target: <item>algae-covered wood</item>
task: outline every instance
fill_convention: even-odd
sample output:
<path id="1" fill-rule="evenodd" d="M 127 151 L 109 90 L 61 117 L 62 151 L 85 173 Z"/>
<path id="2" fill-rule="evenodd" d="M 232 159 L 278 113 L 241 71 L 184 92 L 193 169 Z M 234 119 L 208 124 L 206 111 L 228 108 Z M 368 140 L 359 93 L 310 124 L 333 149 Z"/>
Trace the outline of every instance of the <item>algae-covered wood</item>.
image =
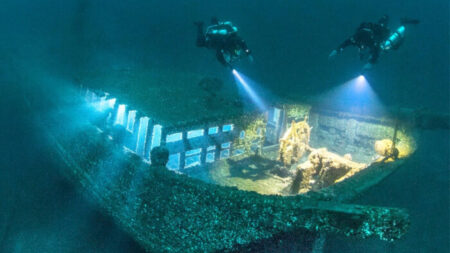
<path id="1" fill-rule="evenodd" d="M 241 115 L 244 111 L 244 106 L 237 93 L 237 89 L 231 74 L 228 78 L 222 78 L 189 72 L 178 71 L 174 70 L 149 69 L 147 70 L 114 70 L 99 72 L 86 73 L 84 78 L 83 85 L 91 89 L 109 93 L 114 97 L 118 97 L 121 103 L 125 103 L 167 127 L 174 125 L 183 126 L 202 123 L 208 121 L 235 118 Z"/>

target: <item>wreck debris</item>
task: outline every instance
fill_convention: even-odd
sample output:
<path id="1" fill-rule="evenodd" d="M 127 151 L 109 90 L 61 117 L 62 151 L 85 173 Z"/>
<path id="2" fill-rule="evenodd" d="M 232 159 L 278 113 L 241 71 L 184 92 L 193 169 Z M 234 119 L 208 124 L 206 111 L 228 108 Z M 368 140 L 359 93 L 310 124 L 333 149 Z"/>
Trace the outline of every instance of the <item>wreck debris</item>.
<path id="1" fill-rule="evenodd" d="M 301 170 L 297 170 L 294 179 L 290 188 L 290 193 L 293 194 L 298 194 L 302 188 L 306 189 L 309 184 L 309 180 L 307 185 L 303 180 L 303 172 L 305 172 Z M 302 183 L 303 181 L 303 185 Z"/>
<path id="2" fill-rule="evenodd" d="M 306 116 L 303 121 L 298 122 L 292 121 L 290 128 L 286 132 L 280 141 L 279 156 L 278 158 L 283 164 L 287 168 L 296 163 L 303 157 L 306 152 L 311 152 L 307 161 L 297 166 L 299 170 L 295 175 L 290 192 L 293 194 L 304 193 L 312 189 L 318 189 L 326 187 L 345 179 L 367 167 L 367 164 L 353 162 L 351 154 L 347 154 L 343 157 L 328 151 L 326 148 L 314 149 L 309 146 L 310 134 L 311 129 L 307 122 L 308 118 Z"/>
<path id="3" fill-rule="evenodd" d="M 297 178 L 293 181 L 295 182 L 299 176 L 301 178 L 300 186 L 297 192 L 293 192 L 296 188 L 292 187 L 293 193 L 303 193 L 313 189 L 318 189 L 326 187 L 343 180 L 367 167 L 367 165 L 362 163 L 358 163 L 351 160 L 351 156 L 347 155 L 343 157 L 328 151 L 325 147 L 318 149 L 311 149 L 312 151 L 308 158 L 308 161 L 298 165 L 299 173 L 297 173 Z"/>
<path id="4" fill-rule="evenodd" d="M 262 168 L 258 170 L 251 170 L 259 175 L 258 180 L 243 180 L 235 173 L 230 173 L 230 165 L 225 162 L 214 165 L 215 169 L 210 172 L 216 182 L 222 185 L 235 186 L 242 190 L 255 191 L 261 194 L 280 195 L 304 194 L 310 191 L 320 191 L 354 176 L 375 162 L 374 153 L 375 155 L 374 145 L 376 141 L 386 139 L 388 144 L 393 142 L 386 138 L 392 134 L 392 127 L 376 125 L 372 127 L 368 122 L 349 121 L 350 127 L 342 118 L 338 122 L 345 132 L 340 132 L 333 127 L 327 128 L 332 123 L 330 117 L 323 116 L 329 125 L 322 126 L 314 123 L 321 134 L 336 131 L 334 138 L 341 138 L 350 143 L 346 146 L 342 145 L 336 149 L 344 149 L 348 152 L 356 152 L 360 146 L 364 154 L 357 153 L 347 153 L 342 156 L 323 148 L 315 149 L 309 145 L 310 128 L 308 122 L 308 117 L 304 117 L 300 122 L 293 122 L 280 141 L 280 146 L 267 149 L 263 153 L 264 161 L 255 161 L 254 168 Z M 414 142 L 412 137 L 407 134 L 407 129 L 400 128 L 397 132 L 395 148 L 399 150 L 399 158 L 406 157 L 414 151 Z M 243 159 L 234 165 L 234 172 L 239 168 L 244 169 L 246 165 Z M 277 159 L 278 163 L 272 164 L 272 168 L 264 170 L 267 160 L 273 160 Z M 245 139 L 240 139 L 234 143 L 234 147 L 243 147 Z M 324 146 L 332 145 L 337 142 L 319 142 L 315 139 L 315 143 L 325 144 Z M 354 136 L 353 141 L 344 139 L 348 136 Z M 358 161 L 353 161 L 353 154 Z"/>
<path id="5" fill-rule="evenodd" d="M 205 186 L 199 182 L 167 172 L 164 167 L 151 162 L 155 173 L 150 173 L 149 178 L 145 178 L 145 185 L 151 185 L 151 188 L 141 188 L 136 198 L 141 205 L 136 205 L 132 211 L 126 210 L 122 212 L 121 205 L 114 210 L 108 210 L 112 213 L 118 212 L 129 217 L 120 217 L 128 228 L 150 249 L 157 250 L 180 249 L 186 251 L 193 251 L 209 249 L 213 250 L 229 248 L 231 244 L 243 244 L 278 233 L 292 229 L 305 228 L 312 231 L 337 232 L 348 236 L 355 235 L 365 238 L 374 234 L 385 240 L 395 240 L 403 234 L 408 225 L 408 219 L 403 210 L 365 207 L 318 201 L 300 196 L 282 199 L 269 197 L 265 199 L 251 193 L 236 192 L 235 189 Z M 280 149 L 280 160 L 289 165 L 299 162 L 306 152 L 311 152 L 308 162 L 310 178 L 307 182 L 309 187 L 326 187 L 346 178 L 364 168 L 359 166 L 351 167 L 352 156 L 348 153 L 342 157 L 322 149 L 313 149 L 309 147 L 310 128 L 305 121 L 297 123 L 293 122 L 289 133 L 285 139 L 283 157 Z M 107 196 L 103 198 L 125 199 L 129 195 L 126 187 L 117 191 L 121 194 Z M 241 145 L 252 147 L 254 141 L 243 141 L 250 132 L 244 131 Z M 297 185 L 305 181 L 302 170 L 297 170 Z M 227 216 L 222 212 L 223 209 L 237 213 L 243 217 Z M 281 176 L 288 175 L 290 171 L 281 169 L 273 171 Z M 350 136 L 357 137 L 356 127 L 347 128 Z M 221 234 L 214 234 L 218 220 Z M 179 231 L 180 224 L 188 225 L 187 230 Z M 180 238 L 189 238 L 189 242 L 175 240 Z M 248 228 L 240 228 L 238 224 L 244 223 Z M 251 127 L 259 135 L 258 128 Z M 263 227 L 258 227 L 261 219 Z M 168 193 L 160 196 L 161 192 Z M 272 220 L 266 218 L 276 217 Z"/>
<path id="6" fill-rule="evenodd" d="M 71 168 L 72 173 L 107 211 L 149 251 L 165 251 L 184 252 L 213 251 L 231 249 L 236 245 L 244 245 L 263 238 L 269 238 L 276 234 L 297 229 L 305 229 L 315 232 L 327 232 L 362 238 L 374 237 L 390 241 L 400 238 L 406 231 L 409 225 L 409 218 L 404 209 L 371 207 L 319 201 L 301 196 L 290 197 L 264 196 L 250 192 L 240 191 L 235 188 L 212 185 L 167 170 L 164 166 L 153 164 L 149 169 L 154 173 L 143 173 L 149 170 L 147 165 L 128 156 L 120 156 L 121 150 L 114 147 L 93 129 L 87 129 L 76 137 L 60 135 L 53 138 L 61 149 L 59 153 Z M 107 164 L 109 171 L 115 171 L 114 177 L 100 178 L 94 180 L 99 164 Z M 89 155 L 91 151 L 100 147 L 108 151 L 106 155 L 96 156 Z M 153 152 L 158 153 L 166 160 L 165 152 Z M 117 179 L 124 182 L 117 184 Z"/>
<path id="7" fill-rule="evenodd" d="M 310 135 L 311 130 L 307 122 L 307 117 L 302 121 L 297 123 L 294 121 L 292 121 L 291 125 L 284 135 L 280 140 L 279 156 L 278 159 L 287 167 L 294 163 L 298 162 L 301 157 L 310 149 L 309 145 Z"/>
<path id="8" fill-rule="evenodd" d="M 298 122 L 292 121 L 291 126 L 280 141 L 279 156 L 279 160 L 283 163 L 285 167 L 290 167 L 293 163 L 297 163 L 307 151 L 311 152 L 307 161 L 297 166 L 299 170 L 296 174 L 291 189 L 291 194 L 303 193 L 313 189 L 320 189 L 341 181 L 367 167 L 367 165 L 362 163 L 353 162 L 351 154 L 347 154 L 343 157 L 328 151 L 326 148 L 314 149 L 309 146 L 310 134 L 311 129 L 308 124 L 307 117 L 302 121 Z"/>
<path id="9" fill-rule="evenodd" d="M 385 139 L 381 140 L 375 141 L 374 148 L 377 154 L 381 156 L 380 160 L 385 161 L 392 161 L 398 158 L 399 154 L 399 150 L 395 147 L 393 141 L 389 139 Z"/>
<path id="10" fill-rule="evenodd" d="M 237 149 L 244 149 L 245 153 L 250 154 L 254 153 L 258 154 L 260 151 L 265 139 L 265 127 L 266 123 L 262 115 L 245 115 L 235 120 L 235 125 L 241 129 L 240 136 L 233 141 L 233 146 Z"/>
<path id="11" fill-rule="evenodd" d="M 281 105 L 279 106 L 282 107 L 286 110 L 286 116 L 287 118 L 292 120 L 299 121 L 304 119 L 310 115 L 311 107 L 312 109 L 311 105 L 298 103 L 298 101 Z"/>

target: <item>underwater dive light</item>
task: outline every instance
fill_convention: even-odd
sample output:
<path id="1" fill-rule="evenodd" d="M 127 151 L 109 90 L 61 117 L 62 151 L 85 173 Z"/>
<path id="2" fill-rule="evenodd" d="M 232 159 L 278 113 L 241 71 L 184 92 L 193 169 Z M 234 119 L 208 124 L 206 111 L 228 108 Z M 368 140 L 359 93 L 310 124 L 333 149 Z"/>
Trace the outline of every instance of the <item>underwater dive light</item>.
<path id="1" fill-rule="evenodd" d="M 265 105 L 256 93 L 250 86 L 248 81 L 235 69 L 233 69 L 232 72 L 235 78 L 241 85 L 252 101 L 261 111 L 265 111 L 266 109 Z"/>
<path id="2" fill-rule="evenodd" d="M 355 83 L 355 89 L 358 91 L 362 90 L 364 87 L 365 85 L 366 87 L 367 82 L 366 77 L 365 79 L 364 75 L 360 75 L 356 78 Z"/>

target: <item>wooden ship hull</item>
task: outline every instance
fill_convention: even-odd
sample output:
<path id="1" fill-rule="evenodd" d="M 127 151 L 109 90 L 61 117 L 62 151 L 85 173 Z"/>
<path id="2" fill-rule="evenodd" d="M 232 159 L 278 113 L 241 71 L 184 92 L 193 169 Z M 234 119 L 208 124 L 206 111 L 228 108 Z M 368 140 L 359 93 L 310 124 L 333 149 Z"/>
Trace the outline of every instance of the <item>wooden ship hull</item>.
<path id="1" fill-rule="evenodd" d="M 419 124 L 406 121 L 399 125 L 398 121 L 382 119 L 376 120 L 353 115 L 343 115 L 338 112 L 323 112 L 308 105 L 290 105 L 274 106 L 269 112 L 228 115 L 224 117 L 199 117 L 174 121 L 158 121 L 157 117 L 144 114 L 130 104 L 121 103 L 120 98 L 105 93 L 83 88 L 79 97 L 61 104 L 55 104 L 55 112 L 41 117 L 42 128 L 50 141 L 51 151 L 71 169 L 63 173 L 75 182 L 107 212 L 147 250 L 158 252 L 198 252 L 231 251 L 248 247 L 284 234 L 302 231 L 302 235 L 316 237 L 324 233 L 332 233 L 363 238 L 373 237 L 389 241 L 397 240 L 407 232 L 409 225 L 408 213 L 405 209 L 354 205 L 348 203 L 355 197 L 393 173 L 414 150 L 414 130 Z M 228 175 L 220 176 L 222 167 L 240 167 L 240 161 L 262 156 L 264 162 L 270 161 L 277 163 L 278 142 L 288 127 L 289 120 L 303 121 L 306 117 L 311 126 L 311 146 L 335 148 L 345 153 L 353 151 L 353 156 L 366 162 L 375 154 L 373 141 L 386 138 L 397 139 L 397 143 L 404 145 L 406 152 L 400 158 L 390 162 L 383 160 L 374 162 L 343 180 L 322 188 L 295 195 L 285 191 L 290 182 L 274 192 L 266 192 L 249 187 L 248 180 L 241 184 Z M 151 149 L 159 146 L 165 146 L 171 153 L 167 168 L 149 164 Z M 254 185 L 260 183 L 256 178 L 250 178 Z M 268 177 L 281 178 L 270 172 Z M 357 146 L 363 151 L 353 150 Z M 199 169 L 204 172 L 195 174 Z"/>

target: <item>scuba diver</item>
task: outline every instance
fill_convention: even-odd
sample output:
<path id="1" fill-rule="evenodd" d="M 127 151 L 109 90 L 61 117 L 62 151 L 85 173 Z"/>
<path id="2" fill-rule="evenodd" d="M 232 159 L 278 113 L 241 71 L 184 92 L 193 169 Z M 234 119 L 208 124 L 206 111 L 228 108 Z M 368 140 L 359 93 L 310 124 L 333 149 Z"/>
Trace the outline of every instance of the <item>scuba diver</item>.
<path id="1" fill-rule="evenodd" d="M 248 48 L 246 43 L 241 37 L 237 35 L 238 28 L 228 21 L 222 22 L 214 17 L 211 20 L 211 25 L 207 28 L 205 33 L 203 30 L 203 22 L 197 22 L 193 23 L 197 26 L 197 41 L 196 43 L 197 47 L 204 47 L 216 50 L 216 56 L 219 62 L 225 66 L 232 68 L 232 64 L 246 56 L 252 61 L 251 50 Z"/>
<path id="2" fill-rule="evenodd" d="M 360 55 L 360 60 L 367 62 L 362 69 L 369 69 L 377 62 L 380 52 L 385 52 L 398 49 L 403 42 L 405 29 L 405 25 L 410 24 L 418 24 L 419 22 L 417 19 L 401 18 L 401 26 L 392 33 L 388 27 L 389 17 L 385 15 L 379 19 L 377 23 L 365 22 L 361 23 L 354 34 L 346 40 L 336 49 L 331 52 L 328 59 L 334 58 L 338 54 L 343 52 L 346 47 L 351 46 L 357 47 Z"/>

